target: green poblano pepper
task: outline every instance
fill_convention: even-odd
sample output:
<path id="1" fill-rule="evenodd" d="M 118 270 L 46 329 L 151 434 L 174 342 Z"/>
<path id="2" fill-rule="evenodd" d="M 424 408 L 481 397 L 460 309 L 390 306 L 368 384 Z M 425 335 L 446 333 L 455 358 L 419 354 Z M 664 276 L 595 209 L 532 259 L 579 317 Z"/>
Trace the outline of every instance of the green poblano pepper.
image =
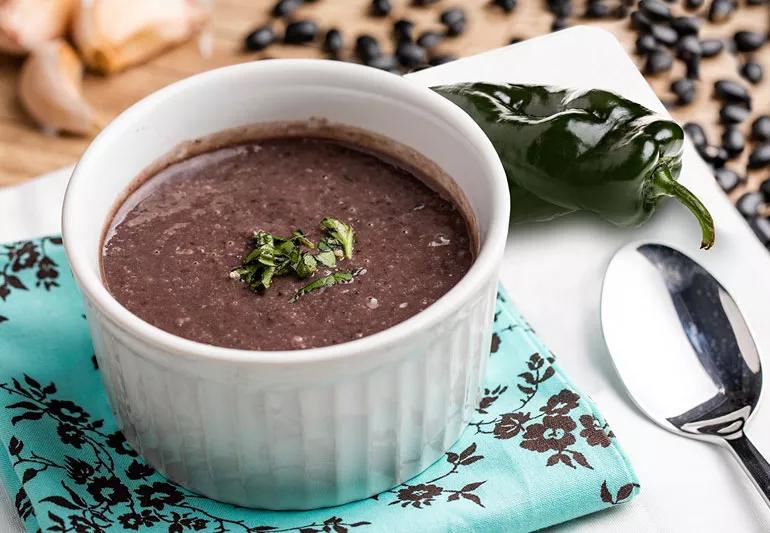
<path id="1" fill-rule="evenodd" d="M 679 124 L 663 118 L 641 105 L 604 90 L 575 91 L 532 85 L 476 83 L 463 83 L 432 88 L 463 109 L 476 121 L 492 142 L 505 168 L 511 192 L 511 222 L 547 220 L 578 210 L 591 211 L 619 226 L 636 226 L 647 220 L 663 197 L 674 197 L 690 209 L 700 223 L 703 249 L 713 246 L 715 232 L 712 217 L 703 204 L 686 188 L 676 181 L 680 173 L 684 134 Z"/>

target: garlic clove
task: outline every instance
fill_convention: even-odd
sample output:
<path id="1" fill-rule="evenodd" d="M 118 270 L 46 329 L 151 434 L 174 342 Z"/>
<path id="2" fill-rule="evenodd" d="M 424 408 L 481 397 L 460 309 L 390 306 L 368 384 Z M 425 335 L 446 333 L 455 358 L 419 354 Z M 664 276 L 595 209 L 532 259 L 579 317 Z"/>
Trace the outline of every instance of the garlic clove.
<path id="1" fill-rule="evenodd" d="M 76 0 L 0 0 L 0 51 L 20 55 L 45 42 L 64 36 L 67 31 Z"/>
<path id="2" fill-rule="evenodd" d="M 73 38 L 87 66 L 99 72 L 112 73 L 145 61 L 164 50 L 187 40 L 202 28 L 209 13 L 193 0 L 80 0 L 73 22 Z"/>
<path id="3" fill-rule="evenodd" d="M 19 99 L 24 108 L 46 131 L 57 132 L 61 131 L 79 135 L 90 135 L 95 133 L 101 128 L 101 122 L 94 111 L 84 98 L 81 90 L 83 71 L 83 66 L 73 48 L 63 40 L 56 40 L 41 45 L 33 50 L 22 65 L 18 86 Z"/>

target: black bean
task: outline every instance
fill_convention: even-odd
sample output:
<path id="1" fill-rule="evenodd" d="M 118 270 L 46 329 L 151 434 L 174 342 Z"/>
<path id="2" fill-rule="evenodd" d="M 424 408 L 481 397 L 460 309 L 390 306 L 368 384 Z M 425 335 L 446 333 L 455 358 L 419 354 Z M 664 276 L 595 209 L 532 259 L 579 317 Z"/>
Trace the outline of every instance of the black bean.
<path id="1" fill-rule="evenodd" d="M 720 121 L 724 124 L 739 124 L 746 120 L 750 116 L 750 111 L 745 107 L 739 104 L 726 104 L 721 107 L 719 115 L 720 117 Z"/>
<path id="2" fill-rule="evenodd" d="M 685 0 L 685 7 L 690 10 L 693 10 L 698 9 L 703 6 L 704 2 L 704 0 Z"/>
<path id="3" fill-rule="evenodd" d="M 264 26 L 251 31 L 245 38 L 244 45 L 247 50 L 255 51 L 259 51 L 264 49 L 274 42 L 276 38 L 275 32 L 271 26 Z"/>
<path id="4" fill-rule="evenodd" d="M 708 13 L 708 17 L 711 22 L 720 23 L 729 19 L 733 14 L 736 8 L 736 6 L 733 0 L 712 0 Z"/>
<path id="5" fill-rule="evenodd" d="M 630 7 L 624 3 L 620 3 L 622 4 L 617 5 L 614 11 L 614 17 L 621 20 L 627 18 Z"/>
<path id="6" fill-rule="evenodd" d="M 723 79 L 715 82 L 714 85 L 714 93 L 716 97 L 725 102 L 736 102 L 750 104 L 751 98 L 747 89 L 738 83 L 731 80 Z"/>
<path id="7" fill-rule="evenodd" d="M 674 18 L 671 22 L 671 26 L 680 36 L 691 35 L 698 35 L 701 27 L 701 18 L 682 16 Z"/>
<path id="8" fill-rule="evenodd" d="M 707 141 L 704 129 L 698 124 L 691 122 L 687 122 L 683 127 L 684 131 L 690 139 L 693 144 L 697 147 L 706 145 Z"/>
<path id="9" fill-rule="evenodd" d="M 755 217 L 750 220 L 749 224 L 752 229 L 761 243 L 767 247 L 770 242 L 770 220 L 766 218 L 762 217 Z"/>
<path id="10" fill-rule="evenodd" d="M 741 179 L 735 171 L 725 168 L 721 168 L 714 171 L 714 177 L 721 189 L 727 192 L 733 191 L 741 181 Z"/>
<path id="11" fill-rule="evenodd" d="M 677 56 L 682 59 L 685 59 L 693 57 L 700 57 L 702 53 L 701 42 L 693 35 L 685 35 L 678 40 L 676 50 L 677 48 Z"/>
<path id="12" fill-rule="evenodd" d="M 736 127 L 727 127 L 722 134 L 722 145 L 727 152 L 730 158 L 734 158 L 744 151 L 746 142 L 744 134 Z"/>
<path id="13" fill-rule="evenodd" d="M 658 42 L 667 46 L 673 46 L 678 40 L 679 36 L 675 30 L 668 25 L 660 24 L 654 24 L 651 28 L 651 33 Z"/>
<path id="14" fill-rule="evenodd" d="M 770 202 L 770 178 L 767 178 L 761 183 L 759 187 L 759 191 L 762 193 L 765 200 L 765 202 Z"/>
<path id="15" fill-rule="evenodd" d="M 765 42 L 768 35 L 762 32 L 750 31 L 737 31 L 734 36 L 734 40 L 736 48 L 739 52 L 752 52 L 758 50 Z"/>
<path id="16" fill-rule="evenodd" d="M 724 148 L 711 145 L 703 145 L 701 146 L 696 146 L 696 148 L 701 157 L 714 168 L 719 168 L 723 167 L 728 158 L 728 154 Z"/>
<path id="17" fill-rule="evenodd" d="M 379 43 L 375 38 L 370 35 L 365 34 L 360 36 L 356 39 L 355 48 L 355 54 L 364 63 L 368 64 L 373 60 L 381 56 L 382 55 Z"/>
<path id="18" fill-rule="evenodd" d="M 633 27 L 636 30 L 642 32 L 649 32 L 652 25 L 652 21 L 645 15 L 640 11 L 633 11 L 630 18 L 632 28 Z"/>
<path id="19" fill-rule="evenodd" d="M 556 32 L 567 28 L 569 25 L 567 18 L 558 17 L 553 20 L 551 27 L 551 32 Z"/>
<path id="20" fill-rule="evenodd" d="M 425 31 L 420 35 L 416 41 L 418 45 L 427 50 L 434 48 L 441 42 L 443 38 L 443 34 L 435 31 Z"/>
<path id="21" fill-rule="evenodd" d="M 724 44 L 722 40 L 718 39 L 705 39 L 701 41 L 702 57 L 708 58 L 713 57 L 721 53 L 724 48 Z"/>
<path id="22" fill-rule="evenodd" d="M 763 70 L 761 65 L 753 61 L 748 61 L 741 66 L 740 71 L 741 76 L 752 84 L 756 84 L 760 82 L 763 78 Z"/>
<path id="23" fill-rule="evenodd" d="M 412 5 L 420 7 L 422 7 L 433 4 L 439 1 L 440 0 L 412 0 Z"/>
<path id="24" fill-rule="evenodd" d="M 517 44 L 525 40 L 519 37 L 513 37 L 509 40 L 508 44 L 510 45 Z"/>
<path id="25" fill-rule="evenodd" d="M 667 21 L 671 19 L 671 12 L 668 6 L 667 6 L 658 0 L 641 0 L 639 3 L 639 10 L 643 13 L 650 19 L 656 21 Z"/>
<path id="26" fill-rule="evenodd" d="M 281 17 L 286 15 L 294 11 L 302 4 L 303 0 L 279 0 L 274 6 L 272 10 L 272 15 L 276 17 Z"/>
<path id="27" fill-rule="evenodd" d="M 343 46 L 344 42 L 341 32 L 335 28 L 327 30 L 322 47 L 323 51 L 330 54 L 335 55 L 339 54 Z"/>
<path id="28" fill-rule="evenodd" d="M 378 17 L 384 17 L 388 15 L 392 10 L 392 6 L 389 0 L 372 0 L 370 6 L 370 12 L 373 16 Z"/>
<path id="29" fill-rule="evenodd" d="M 770 141 L 770 115 L 762 115 L 753 121 L 751 128 L 751 136 L 752 140 L 762 142 Z"/>
<path id="30" fill-rule="evenodd" d="M 699 73 L 700 61 L 700 56 L 694 56 L 694 55 L 685 59 L 686 71 L 686 77 L 689 79 L 700 79 Z"/>
<path id="31" fill-rule="evenodd" d="M 466 20 L 464 11 L 459 8 L 454 8 L 443 11 L 440 15 L 440 22 L 445 25 L 448 26 L 454 23 L 464 21 Z"/>
<path id="32" fill-rule="evenodd" d="M 657 48 L 657 42 L 653 36 L 649 34 L 643 34 L 638 37 L 636 41 L 636 49 L 637 53 L 641 55 L 645 55 L 653 51 Z"/>
<path id="33" fill-rule="evenodd" d="M 671 53 L 663 49 L 657 49 L 648 55 L 644 67 L 644 72 L 648 74 L 656 74 L 671 69 L 673 62 L 673 58 Z"/>
<path id="34" fill-rule="evenodd" d="M 749 157 L 747 165 L 748 169 L 758 169 L 770 166 L 770 142 L 765 142 L 754 147 Z"/>
<path id="35" fill-rule="evenodd" d="M 603 18 L 607 17 L 610 13 L 611 9 L 608 5 L 598 1 L 588 2 L 584 16 L 587 18 Z"/>
<path id="36" fill-rule="evenodd" d="M 430 57 L 429 64 L 432 66 L 436 66 L 447 63 L 453 61 L 457 59 L 457 57 L 450 54 L 441 54 L 443 55 L 438 55 Z"/>
<path id="37" fill-rule="evenodd" d="M 517 4 L 517 0 L 493 0 L 493 4 L 500 7 L 507 13 L 511 13 L 515 8 Z"/>
<path id="38" fill-rule="evenodd" d="M 763 5 L 768 3 L 768 0 L 746 0 L 747 5 L 751 5 L 754 6 L 759 5 Z"/>
<path id="39" fill-rule="evenodd" d="M 404 41 L 409 41 L 410 43 L 413 39 L 413 34 L 414 24 L 412 21 L 405 19 L 399 19 L 394 23 L 393 30 L 394 39 L 395 39 L 397 43 Z"/>
<path id="40" fill-rule="evenodd" d="M 318 27 L 315 22 L 308 20 L 301 20 L 299 21 L 291 22 L 286 27 L 284 37 L 284 42 L 288 44 L 295 44 L 306 43 L 314 40 L 318 31 Z"/>
<path id="41" fill-rule="evenodd" d="M 398 62 L 395 56 L 389 54 L 385 54 L 371 59 L 365 62 L 366 65 L 375 68 L 395 73 L 398 72 Z"/>
<path id="42" fill-rule="evenodd" d="M 447 25 L 447 29 L 446 34 L 449 36 L 458 36 L 464 32 L 465 28 L 466 20 L 460 20 Z"/>
<path id="43" fill-rule="evenodd" d="M 573 5 L 571 0 L 548 0 L 547 5 L 550 12 L 554 14 L 558 18 L 565 18 L 571 16 L 573 9 Z"/>
<path id="44" fill-rule="evenodd" d="M 759 192 L 753 191 L 751 192 L 747 192 L 740 196 L 736 202 L 736 207 L 743 216 L 747 218 L 751 218 L 757 215 L 759 210 L 764 203 L 763 195 Z"/>
<path id="45" fill-rule="evenodd" d="M 677 99 L 676 103 L 679 105 L 685 105 L 691 103 L 695 95 L 695 83 L 690 79 L 684 78 L 682 79 L 678 79 L 671 83 L 670 88 L 672 92 L 676 95 Z"/>
<path id="46" fill-rule="evenodd" d="M 396 56 L 400 64 L 406 68 L 410 69 L 426 62 L 427 56 L 425 50 L 420 46 L 414 43 L 408 42 L 401 42 L 396 49 Z"/>

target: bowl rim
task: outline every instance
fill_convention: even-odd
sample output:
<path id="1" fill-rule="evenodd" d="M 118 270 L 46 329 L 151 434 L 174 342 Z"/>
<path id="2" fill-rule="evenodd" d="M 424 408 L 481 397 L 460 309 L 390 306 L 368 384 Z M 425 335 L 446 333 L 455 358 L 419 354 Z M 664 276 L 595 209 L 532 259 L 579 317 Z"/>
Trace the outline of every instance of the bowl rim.
<path id="1" fill-rule="evenodd" d="M 72 272 L 78 282 L 86 300 L 96 307 L 112 324 L 160 350 L 190 359 L 242 363 L 289 364 L 319 362 L 345 359 L 366 352 L 382 351 L 440 323 L 448 316 L 458 311 L 493 278 L 497 279 L 498 269 L 507 236 L 510 202 L 507 182 L 502 164 L 491 142 L 476 123 L 464 111 L 430 89 L 396 75 L 361 65 L 318 59 L 272 59 L 226 66 L 194 75 L 171 84 L 143 98 L 122 112 L 96 136 L 76 165 L 66 189 L 62 212 L 62 232 L 65 250 Z M 426 308 L 405 320 L 374 334 L 338 344 L 314 348 L 273 351 L 248 350 L 211 345 L 183 338 L 161 329 L 138 317 L 118 302 L 106 288 L 97 272 L 80 251 L 78 239 L 68 238 L 69 229 L 80 215 L 72 207 L 73 199 L 88 192 L 86 187 L 88 167 L 100 157 L 101 147 L 110 141 L 114 132 L 163 100 L 174 96 L 201 82 L 224 82 L 248 71 L 257 70 L 268 76 L 288 69 L 301 70 L 315 69 L 319 75 L 332 77 L 337 74 L 364 76 L 396 91 L 408 93 L 413 103 L 439 115 L 463 134 L 478 151 L 485 168 L 484 174 L 492 181 L 492 214 L 486 238 L 480 238 L 479 253 L 468 271 L 451 289 Z"/>

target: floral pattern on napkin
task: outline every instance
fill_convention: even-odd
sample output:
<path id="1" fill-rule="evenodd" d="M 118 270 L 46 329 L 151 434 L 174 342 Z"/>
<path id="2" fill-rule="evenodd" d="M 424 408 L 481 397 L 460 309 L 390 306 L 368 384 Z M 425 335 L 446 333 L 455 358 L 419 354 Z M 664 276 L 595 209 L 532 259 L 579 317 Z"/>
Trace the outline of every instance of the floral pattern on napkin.
<path id="1" fill-rule="evenodd" d="M 503 294 L 499 293 L 487 380 L 476 416 L 457 444 L 440 460 L 412 480 L 368 499 L 335 508 L 292 512 L 250 510 L 216 502 L 194 494 L 161 477 L 130 448 L 112 419 L 92 352 L 80 300 L 61 249 L 61 238 L 54 237 L 3 246 L 0 262 L 0 441 L 8 453 L 0 456 L 0 472 L 29 531 L 75 532 L 132 531 L 294 532 L 401 531 L 443 531 L 456 527 L 493 531 L 530 531 L 629 501 L 638 492 L 638 482 L 609 427 L 590 401 L 566 379 L 550 354 Z"/>

